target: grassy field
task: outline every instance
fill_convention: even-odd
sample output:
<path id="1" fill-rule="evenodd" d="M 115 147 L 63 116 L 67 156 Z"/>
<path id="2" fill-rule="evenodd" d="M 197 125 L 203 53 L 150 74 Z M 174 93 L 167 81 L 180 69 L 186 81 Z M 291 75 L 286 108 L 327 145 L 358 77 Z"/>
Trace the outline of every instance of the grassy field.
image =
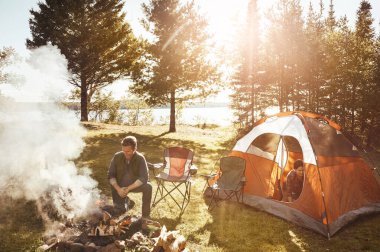
<path id="1" fill-rule="evenodd" d="M 380 251 L 380 215 L 376 215 L 363 217 L 344 228 L 329 240 L 318 234 L 256 209 L 233 202 L 225 202 L 210 212 L 207 208 L 207 200 L 202 193 L 205 182 L 201 176 L 196 176 L 193 183 L 191 201 L 183 215 L 179 216 L 177 207 L 172 201 L 163 202 L 152 209 L 151 217 L 167 226 L 169 230 L 178 229 L 188 240 L 188 247 L 194 251 L 365 251 Z M 76 162 L 78 167 L 89 167 L 93 172 L 92 177 L 98 181 L 100 190 L 109 197 L 110 191 L 106 177 L 108 165 L 114 153 L 120 149 L 120 139 L 129 134 L 136 136 L 139 141 L 138 150 L 144 154 L 149 162 L 162 162 L 162 154 L 165 147 L 181 145 L 194 150 L 195 154 L 194 162 L 199 168 L 198 174 L 206 174 L 215 169 L 215 162 L 222 156 L 227 154 L 235 142 L 235 131 L 230 128 L 215 128 L 203 129 L 186 126 L 178 126 L 176 133 L 167 133 L 168 126 L 136 127 L 87 123 L 85 126 L 88 130 L 85 148 Z M 43 225 L 32 202 L 12 201 L 3 200 L 0 211 L 0 251 L 33 251 L 41 242 L 41 237 L 43 230 Z M 131 197 L 136 201 L 137 205 L 132 211 L 140 212 L 141 206 L 140 194 L 132 194 Z M 152 178 L 154 191 L 156 185 Z"/>

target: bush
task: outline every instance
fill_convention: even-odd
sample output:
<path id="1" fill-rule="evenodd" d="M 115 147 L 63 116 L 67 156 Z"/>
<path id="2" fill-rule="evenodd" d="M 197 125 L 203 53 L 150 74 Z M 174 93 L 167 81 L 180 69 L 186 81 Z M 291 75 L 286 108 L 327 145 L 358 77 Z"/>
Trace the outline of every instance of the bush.
<path id="1" fill-rule="evenodd" d="M 125 123 L 129 125 L 135 126 L 140 125 L 150 125 L 153 120 L 153 110 L 149 108 L 145 102 L 138 100 L 132 100 L 134 101 L 125 102 L 125 107 L 127 110 L 126 121 Z"/>
<path id="2" fill-rule="evenodd" d="M 94 95 L 93 99 L 88 108 L 90 117 L 95 121 L 103 122 L 108 123 L 122 123 L 123 121 L 124 113 L 120 111 L 120 107 L 121 103 L 120 101 L 116 101 L 112 96 L 112 91 L 107 94 L 103 94 L 98 91 Z"/>

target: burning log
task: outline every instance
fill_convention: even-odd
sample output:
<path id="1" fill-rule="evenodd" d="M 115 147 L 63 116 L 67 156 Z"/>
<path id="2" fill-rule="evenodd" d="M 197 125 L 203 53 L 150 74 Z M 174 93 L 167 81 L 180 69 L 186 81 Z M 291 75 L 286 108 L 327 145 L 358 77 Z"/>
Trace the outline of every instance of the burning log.
<path id="1" fill-rule="evenodd" d="M 49 245 L 47 244 L 45 244 L 41 246 L 36 249 L 36 252 L 42 252 L 47 251 L 51 249 L 57 245 L 59 243 L 57 242 L 54 243 Z"/>
<path id="2" fill-rule="evenodd" d="M 163 226 L 159 237 L 155 239 L 156 241 L 153 249 L 152 252 L 158 252 L 162 251 L 167 252 L 180 252 L 189 251 L 186 247 L 186 240 L 184 236 L 180 234 L 179 235 L 179 231 L 167 231 L 167 230 L 166 226 Z"/>
<path id="3" fill-rule="evenodd" d="M 186 251 L 186 239 L 176 231 L 167 231 L 165 226 L 161 228 L 160 223 L 152 220 L 144 220 L 135 216 L 132 216 L 125 213 L 119 216 L 113 216 L 111 211 L 103 210 L 77 223 L 72 220 L 68 221 L 64 224 L 60 223 L 55 224 L 54 229 L 58 234 L 48 236 L 44 238 L 45 244 L 39 247 L 36 251 L 76 252 L 93 252 L 97 251 L 102 252 L 119 252 L 123 251 L 127 248 L 142 252 L 156 252 L 160 251 L 169 252 Z"/>
<path id="4" fill-rule="evenodd" d="M 142 224 L 140 219 L 134 216 L 130 216 L 126 213 L 118 217 L 114 217 L 108 212 L 104 211 L 102 220 L 99 221 L 98 224 L 93 226 L 87 236 L 118 236 L 116 237 L 124 236 L 126 237 L 131 235 L 139 230 L 141 230 Z"/>

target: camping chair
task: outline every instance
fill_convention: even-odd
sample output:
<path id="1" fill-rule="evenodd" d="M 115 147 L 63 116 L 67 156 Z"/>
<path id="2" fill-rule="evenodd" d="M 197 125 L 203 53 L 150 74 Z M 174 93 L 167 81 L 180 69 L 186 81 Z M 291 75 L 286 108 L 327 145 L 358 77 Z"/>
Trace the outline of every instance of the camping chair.
<path id="1" fill-rule="evenodd" d="M 213 209 L 213 207 L 217 206 L 219 201 L 232 199 L 234 195 L 237 201 L 243 203 L 243 192 L 245 181 L 245 161 L 243 158 L 232 156 L 229 156 L 220 158 L 220 169 L 218 173 L 213 175 L 209 176 L 207 181 L 208 187 L 211 191 L 211 199 L 209 205 L 209 210 Z M 214 181 L 215 176 L 218 180 Z M 224 195 L 220 195 L 221 191 Z"/>
<path id="2" fill-rule="evenodd" d="M 191 176 L 197 173 L 197 167 L 192 164 L 194 153 L 190 149 L 179 147 L 171 147 L 164 150 L 164 164 L 154 164 L 148 166 L 153 170 L 158 186 L 154 198 L 152 206 L 156 206 L 161 201 L 169 195 L 180 209 L 182 214 L 190 200 L 191 180 Z M 171 194 L 174 192 L 179 192 L 182 197 L 181 201 L 177 199 Z"/>

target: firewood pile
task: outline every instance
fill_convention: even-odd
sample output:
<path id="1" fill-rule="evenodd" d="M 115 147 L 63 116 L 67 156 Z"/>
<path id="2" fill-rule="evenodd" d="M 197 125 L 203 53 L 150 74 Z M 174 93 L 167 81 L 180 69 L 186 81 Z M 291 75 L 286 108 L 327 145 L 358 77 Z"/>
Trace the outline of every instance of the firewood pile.
<path id="1" fill-rule="evenodd" d="M 46 251 L 67 252 L 115 252 L 128 251 L 151 252 L 167 252 L 188 251 L 186 248 L 186 239 L 176 231 L 167 231 L 166 227 L 155 221 L 143 219 L 136 216 L 129 215 L 127 212 L 119 216 L 112 216 L 112 211 L 103 210 L 85 220 L 80 221 L 76 223 L 69 221 L 57 224 L 56 233 L 43 237 L 44 244 L 37 249 L 38 252 Z"/>

